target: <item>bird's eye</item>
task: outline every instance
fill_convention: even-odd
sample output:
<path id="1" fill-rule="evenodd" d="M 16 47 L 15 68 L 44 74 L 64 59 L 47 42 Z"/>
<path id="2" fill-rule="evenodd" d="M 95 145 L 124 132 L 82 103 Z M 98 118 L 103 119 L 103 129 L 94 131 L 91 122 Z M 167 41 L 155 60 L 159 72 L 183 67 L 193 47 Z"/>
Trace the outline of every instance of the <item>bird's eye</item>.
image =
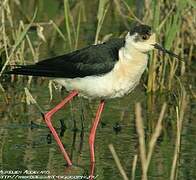
<path id="1" fill-rule="evenodd" d="M 147 35 L 142 35 L 142 39 L 145 40 L 149 39 L 149 36 Z"/>

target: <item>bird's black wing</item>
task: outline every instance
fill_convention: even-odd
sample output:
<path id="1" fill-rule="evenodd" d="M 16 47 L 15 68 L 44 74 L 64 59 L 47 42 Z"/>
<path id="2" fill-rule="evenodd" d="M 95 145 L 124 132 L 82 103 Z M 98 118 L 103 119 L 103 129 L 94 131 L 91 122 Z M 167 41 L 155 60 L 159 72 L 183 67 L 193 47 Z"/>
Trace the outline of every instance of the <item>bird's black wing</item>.
<path id="1" fill-rule="evenodd" d="M 12 70 L 6 73 L 13 74 L 28 75 L 35 76 L 56 77 L 73 78 L 78 77 L 82 77 L 94 75 L 99 75 L 104 74 L 110 71 L 118 60 L 118 52 L 120 48 L 124 46 L 124 39 L 118 38 L 116 39 L 112 39 L 105 43 L 96 45 L 92 45 L 82 49 L 77 50 L 68 54 L 63 55 L 48 59 L 44 60 L 32 65 L 21 66 Z"/>

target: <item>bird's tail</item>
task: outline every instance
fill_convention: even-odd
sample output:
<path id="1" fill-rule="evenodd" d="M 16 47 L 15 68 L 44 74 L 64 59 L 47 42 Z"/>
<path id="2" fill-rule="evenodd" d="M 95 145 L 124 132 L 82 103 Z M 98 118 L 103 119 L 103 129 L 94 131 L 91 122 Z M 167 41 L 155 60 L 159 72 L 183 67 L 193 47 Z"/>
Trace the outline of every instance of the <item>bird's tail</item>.
<path id="1" fill-rule="evenodd" d="M 59 76 L 59 70 L 57 74 L 56 70 L 52 69 L 45 68 L 42 66 L 40 66 L 36 64 L 34 65 L 21 65 L 17 66 L 11 70 L 9 71 L 5 71 L 5 74 L 9 74 L 24 75 L 34 76 L 51 77 L 56 77 L 58 73 L 58 78 Z"/>

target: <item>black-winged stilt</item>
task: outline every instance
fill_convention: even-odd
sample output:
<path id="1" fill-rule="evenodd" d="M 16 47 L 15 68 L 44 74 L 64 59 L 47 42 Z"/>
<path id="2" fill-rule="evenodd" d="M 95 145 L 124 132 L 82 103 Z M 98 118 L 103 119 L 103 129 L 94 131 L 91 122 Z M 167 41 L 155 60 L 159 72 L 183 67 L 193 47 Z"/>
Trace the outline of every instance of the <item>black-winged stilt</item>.
<path id="1" fill-rule="evenodd" d="M 128 32 L 125 38 L 116 38 L 102 44 L 95 45 L 91 45 L 85 48 L 67 54 L 44 60 L 32 65 L 20 66 L 6 73 L 12 74 L 51 77 L 58 83 L 65 87 L 70 93 L 64 100 L 51 110 L 44 115 L 45 120 L 56 141 L 59 146 L 62 153 L 69 166 L 73 165 L 58 135 L 51 122 L 51 119 L 54 114 L 77 95 L 92 99 L 97 98 L 101 99 L 94 122 L 91 129 L 89 139 L 91 163 L 91 175 L 94 175 L 94 166 L 95 160 L 94 149 L 95 133 L 104 107 L 105 99 L 121 97 L 131 92 L 139 82 L 141 76 L 147 66 L 148 57 L 147 52 L 155 48 L 177 58 L 179 57 L 171 52 L 166 50 L 156 43 L 155 36 L 150 27 L 146 25 L 138 25 Z"/>

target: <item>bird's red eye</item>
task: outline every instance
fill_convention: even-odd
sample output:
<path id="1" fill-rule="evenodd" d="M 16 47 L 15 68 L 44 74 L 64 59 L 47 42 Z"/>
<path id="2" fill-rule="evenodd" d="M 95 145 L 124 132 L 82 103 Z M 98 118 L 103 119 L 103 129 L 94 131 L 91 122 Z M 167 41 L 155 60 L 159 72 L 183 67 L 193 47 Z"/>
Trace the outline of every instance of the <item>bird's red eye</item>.
<path id="1" fill-rule="evenodd" d="M 142 39 L 145 40 L 149 39 L 149 36 L 147 35 L 142 35 Z"/>

